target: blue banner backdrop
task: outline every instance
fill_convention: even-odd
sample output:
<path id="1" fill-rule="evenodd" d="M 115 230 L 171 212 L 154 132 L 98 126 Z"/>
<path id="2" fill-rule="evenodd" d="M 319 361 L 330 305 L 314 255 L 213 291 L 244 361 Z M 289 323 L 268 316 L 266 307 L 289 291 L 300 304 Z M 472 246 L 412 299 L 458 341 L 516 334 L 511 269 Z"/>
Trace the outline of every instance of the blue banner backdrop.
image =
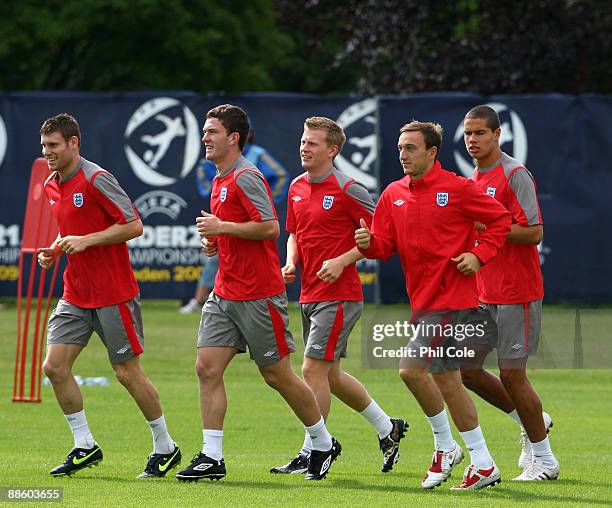
<path id="1" fill-rule="evenodd" d="M 187 298 L 192 296 L 203 262 L 193 221 L 201 208 L 209 209 L 209 202 L 198 193 L 195 168 L 203 155 L 200 137 L 205 111 L 221 103 L 233 102 L 246 108 L 256 135 L 256 143 L 262 146 L 288 170 L 292 178 L 301 173 L 298 151 L 304 118 L 314 115 L 333 117 L 346 131 L 347 143 L 335 165 L 367 185 L 375 197 L 390 182 L 402 176 L 396 149 L 399 127 L 412 119 L 438 121 L 446 131 L 440 158 L 444 167 L 469 177 L 472 165 L 463 145 L 462 120 L 465 112 L 476 104 L 489 103 L 498 110 L 502 121 L 502 149 L 525 163 L 536 178 L 545 227 L 545 239 L 540 247 L 547 302 L 564 301 L 594 303 L 612 300 L 612 270 L 606 254 L 612 250 L 612 239 L 604 231 L 612 221 L 612 174 L 606 163 L 612 159 L 611 97 L 543 95 L 483 97 L 471 94 L 429 94 L 371 98 L 355 97 L 333 98 L 288 94 L 248 94 L 235 97 L 216 95 L 204 96 L 186 92 L 153 93 L 0 93 L 0 296 L 15 296 L 18 258 L 30 166 L 40 153 L 39 128 L 43 120 L 60 112 L 69 112 L 78 119 L 83 133 L 82 155 L 115 174 L 138 208 L 145 224 L 145 235 L 130 242 L 131 258 L 144 298 Z M 387 263 L 361 262 L 360 269 L 367 301 L 406 302 L 405 283 L 396 258 Z M 290 299 L 297 299 L 298 284 L 287 287 Z M 279 239 L 279 249 L 284 262 L 286 234 Z M 284 224 L 286 203 L 276 206 Z"/>

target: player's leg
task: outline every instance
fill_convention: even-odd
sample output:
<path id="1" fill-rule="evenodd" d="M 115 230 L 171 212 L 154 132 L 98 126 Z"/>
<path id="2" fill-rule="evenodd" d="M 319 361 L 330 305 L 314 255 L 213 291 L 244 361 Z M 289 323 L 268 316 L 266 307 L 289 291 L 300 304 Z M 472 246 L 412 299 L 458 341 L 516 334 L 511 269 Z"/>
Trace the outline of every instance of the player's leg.
<path id="1" fill-rule="evenodd" d="M 542 412 L 541 400 L 529 381 L 526 372 L 528 356 L 537 353 L 540 332 L 542 300 L 522 304 L 497 306 L 499 313 L 497 320 L 500 332 L 498 350 L 500 377 L 514 403 L 526 435 L 525 448 L 531 448 L 532 457 L 527 457 L 528 453 L 522 453 L 519 462 L 524 461 L 527 466 L 522 474 L 516 479 L 523 480 L 545 480 L 556 479 L 559 474 L 559 464 L 551 449 L 547 433 L 552 423 L 549 416 Z"/>
<path id="2" fill-rule="evenodd" d="M 181 459 L 181 452 L 169 434 L 158 391 L 141 367 L 139 356 L 144 350 L 144 337 L 140 301 L 137 295 L 134 299 L 114 305 L 95 309 L 94 328 L 106 346 L 109 358 L 117 379 L 131 395 L 145 418 L 151 430 L 153 449 L 139 478 L 162 477 L 171 469 L 177 466 Z"/>
<path id="3" fill-rule="evenodd" d="M 330 464 L 340 455 L 341 446 L 328 432 L 319 406 L 313 393 L 305 381 L 298 377 L 291 368 L 289 354 L 296 350 L 288 324 L 287 298 L 285 293 L 268 298 L 243 302 L 234 302 L 232 309 L 232 317 L 242 336 L 246 339 L 251 357 L 257 365 L 267 384 L 277 390 L 303 424 L 311 439 L 313 449 L 309 462 L 307 480 L 319 480 L 326 477 Z"/>
<path id="4" fill-rule="evenodd" d="M 391 418 L 369 394 L 363 384 L 341 368 L 341 361 L 339 358 L 333 365 L 328 374 L 331 391 L 335 396 L 362 416 L 373 426 L 378 435 L 379 447 L 383 455 L 382 473 L 392 471 L 393 465 L 399 460 L 399 448 L 400 442 L 404 437 L 409 425 L 405 420 L 398 418 Z"/>
<path id="5" fill-rule="evenodd" d="M 83 406 L 83 400 L 81 391 L 72 374 L 72 365 L 82 350 L 86 345 L 93 331 L 91 310 L 79 308 L 61 299 L 49 319 L 48 330 L 48 343 L 46 356 L 43 366 L 43 370 L 51 382 L 56 397 L 74 437 L 74 447 L 69 453 L 64 463 L 51 470 L 51 474 L 55 476 L 63 476 L 72 474 L 81 469 L 95 465 L 101 461 L 103 457 L 102 451 L 96 443 L 88 425 Z"/>
<path id="6" fill-rule="evenodd" d="M 203 433 L 203 443 L 201 452 L 197 453 L 189 466 L 175 475 L 180 481 L 197 481 L 201 479 L 219 480 L 227 474 L 223 457 L 223 428 L 227 405 L 227 397 L 223 378 L 225 370 L 235 355 L 246 351 L 246 343 L 233 321 L 229 311 L 232 303 L 212 293 L 209 297 L 204 306 L 198 333 L 196 371 L 198 377 L 200 393 L 200 405 Z"/>
<path id="7" fill-rule="evenodd" d="M 327 474 L 330 464 L 340 455 L 341 446 L 329 433 L 326 427 L 324 419 L 314 394 L 306 382 L 297 376 L 291 368 L 290 358 L 288 354 L 273 364 L 259 365 L 259 369 L 267 384 L 279 392 L 303 425 L 310 438 L 311 452 L 308 464 L 308 473 L 305 479 L 316 480 L 324 479 Z"/>

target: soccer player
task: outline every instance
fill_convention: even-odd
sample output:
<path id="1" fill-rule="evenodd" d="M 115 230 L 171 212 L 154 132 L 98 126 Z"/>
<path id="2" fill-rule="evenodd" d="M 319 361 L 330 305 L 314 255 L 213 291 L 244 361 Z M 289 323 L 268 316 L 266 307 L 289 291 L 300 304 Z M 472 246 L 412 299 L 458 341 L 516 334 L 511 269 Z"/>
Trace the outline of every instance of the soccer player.
<path id="1" fill-rule="evenodd" d="M 389 472 L 399 457 L 399 441 L 404 437 L 408 424 L 402 419 L 390 418 L 371 397 L 359 381 L 341 369 L 340 359 L 346 357 L 348 337 L 363 311 L 363 291 L 355 263 L 363 257 L 354 244 L 353 232 L 363 216 L 371 223 L 374 204 L 366 187 L 335 168 L 332 161 L 340 152 L 346 140 L 343 129 L 331 119 L 320 117 L 306 118 L 300 145 L 300 156 L 305 173 L 293 180 L 289 189 L 286 228 L 290 234 L 287 244 L 287 260 L 282 272 L 286 284 L 296 280 L 296 267 L 301 264 L 302 277 L 300 302 L 305 350 L 302 370 L 304 378 L 315 394 L 325 419 L 329 415 L 332 393 L 372 424 L 378 433 L 379 446 L 383 454 L 382 472 Z M 271 468 L 272 473 L 302 473 L 306 471 L 311 450 L 310 436 L 306 433 L 302 450 L 285 466 Z"/>
<path id="2" fill-rule="evenodd" d="M 463 461 L 464 453 L 452 437 L 444 402 L 448 407 L 451 415 L 470 453 L 471 461 L 457 490 L 478 489 L 498 483 L 501 475 L 488 450 L 479 424 L 475 406 L 461 382 L 458 360 L 451 355 L 452 348 L 457 346 L 445 329 L 458 330 L 457 325 L 464 325 L 478 302 L 475 275 L 481 265 L 491 261 L 503 243 L 510 226 L 510 214 L 498 203 L 484 195 L 473 182 L 443 169 L 437 160 L 442 140 L 442 128 L 437 124 L 413 121 L 401 128 L 398 144 L 399 156 L 405 177 L 389 185 L 382 194 L 374 213 L 371 232 L 364 219 L 355 233 L 355 240 L 361 252 L 368 258 L 388 259 L 395 251 L 399 254 L 411 303 L 412 323 L 422 325 L 400 362 L 400 376 L 425 412 L 433 432 L 435 449 L 432 463 L 421 483 L 422 488 L 434 488 L 448 479 L 454 466 Z M 481 236 L 479 245 L 474 246 L 474 220 L 487 224 L 487 231 Z M 431 354 L 441 350 L 444 354 Z M 434 380 L 427 375 L 430 370 Z"/>
<path id="3" fill-rule="evenodd" d="M 552 424 L 550 416 L 542 411 L 542 404 L 526 375 L 527 357 L 537 352 L 541 322 L 543 283 L 537 247 L 543 236 L 542 220 L 533 177 L 522 164 L 501 151 L 499 144 L 501 131 L 499 118 L 495 110 L 484 104 L 470 110 L 464 118 L 464 138 L 467 150 L 477 163 L 473 178 L 482 191 L 502 204 L 511 212 L 513 224 L 500 253 L 477 273 L 481 317 L 489 326 L 484 342 L 474 338 L 481 346 L 476 357 L 462 363 L 461 367 L 464 384 L 483 398 L 508 414 L 521 426 L 523 447 L 518 463 L 525 470 L 514 480 L 553 480 L 559 476 L 559 464 L 551 449 L 547 433 Z M 499 378 L 482 368 L 484 359 L 492 347 L 496 347 L 500 372 Z"/>
<path id="4" fill-rule="evenodd" d="M 313 451 L 308 467 L 307 481 L 324 479 L 332 462 L 340 455 L 341 445 L 329 434 L 312 389 L 292 371 L 289 354 L 296 350 L 288 326 L 287 299 L 275 241 L 280 230 L 269 187 L 261 172 L 241 154 L 248 135 L 249 125 L 246 113 L 239 107 L 226 104 L 212 109 L 207 113 L 202 137 L 207 158 L 217 164 L 218 172 L 214 179 L 211 200 L 212 215 L 205 212 L 195 220 L 203 240 L 204 252 L 210 256 L 218 252 L 219 266 L 213 291 L 204 305 L 199 331 L 196 370 L 199 378 L 201 411 L 203 427 L 203 449 L 194 458 L 191 465 L 176 475 L 181 481 L 196 481 L 203 478 L 219 479 L 227 475 L 222 450 L 223 426 L 227 405 L 223 373 L 235 355 L 248 349 L 265 381 L 278 391 L 304 425 L 311 439 Z"/>
<path id="5" fill-rule="evenodd" d="M 142 223 L 131 201 L 112 174 L 80 156 L 81 135 L 77 121 L 69 114 L 60 114 L 45 121 L 40 129 L 42 152 L 52 173 L 43 185 L 59 227 L 59 235 L 50 247 L 39 249 L 38 261 L 42 268 L 48 269 L 62 252 L 68 255 L 64 279 L 64 293 L 48 322 L 48 344 L 43 369 L 50 380 L 56 397 L 74 436 L 74 446 L 63 463 L 49 472 L 55 476 L 64 476 L 99 463 L 103 457 L 102 451 L 95 441 L 86 419 L 81 392 L 72 374 L 72 366 L 95 330 L 107 348 L 109 359 L 118 379 L 134 399 L 151 428 L 154 449 L 140 478 L 162 477 L 181 461 L 181 452 L 169 435 L 157 390 L 140 367 L 139 356 L 143 351 L 144 340 L 138 286 L 131 267 L 126 241 L 142 235 Z"/>

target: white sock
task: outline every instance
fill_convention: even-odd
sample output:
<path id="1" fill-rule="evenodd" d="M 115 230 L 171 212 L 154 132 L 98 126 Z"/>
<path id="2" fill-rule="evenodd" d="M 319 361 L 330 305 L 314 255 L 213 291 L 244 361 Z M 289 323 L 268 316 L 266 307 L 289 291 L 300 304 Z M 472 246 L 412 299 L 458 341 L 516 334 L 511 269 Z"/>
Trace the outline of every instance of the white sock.
<path id="1" fill-rule="evenodd" d="M 305 435 L 303 444 L 302 448 L 299 453 L 304 456 L 309 457 L 311 453 L 312 449 L 312 445 L 309 433 L 305 431 Z"/>
<path id="2" fill-rule="evenodd" d="M 202 453 L 211 458 L 218 461 L 223 458 L 222 447 L 223 434 L 223 430 L 203 429 L 203 444 Z"/>
<path id="3" fill-rule="evenodd" d="M 536 443 L 532 441 L 532 448 L 533 458 L 539 462 L 547 466 L 556 466 L 558 462 L 551 449 L 548 436 L 543 440 Z"/>
<path id="4" fill-rule="evenodd" d="M 515 408 L 512 412 L 508 413 L 507 413 L 509 417 L 513 419 L 523 430 L 524 428 L 524 427 L 516 409 Z"/>
<path id="5" fill-rule="evenodd" d="M 322 415 L 320 419 L 315 425 L 309 427 L 305 426 L 305 430 L 309 435 L 311 440 L 312 450 L 323 451 L 327 451 L 331 449 L 332 445 L 331 436 L 326 427 Z"/>
<path id="6" fill-rule="evenodd" d="M 95 441 L 88 425 L 84 410 L 75 413 L 64 415 L 69 425 L 74 437 L 74 447 L 77 448 L 89 449 L 93 448 Z"/>
<path id="7" fill-rule="evenodd" d="M 373 399 L 368 406 L 364 410 L 359 413 L 374 426 L 378 434 L 381 439 L 389 435 L 393 429 L 393 425 L 390 418 Z"/>
<path id="8" fill-rule="evenodd" d="M 448 418 L 445 408 L 440 413 L 432 417 L 427 417 L 434 435 L 434 445 L 436 450 L 446 451 L 450 451 L 454 449 L 456 445 L 456 443 L 452 436 Z"/>
<path id="9" fill-rule="evenodd" d="M 175 449 L 175 445 L 168 432 L 164 414 L 157 419 L 152 421 L 147 421 L 152 433 L 153 441 L 153 454 L 166 454 L 170 453 Z"/>
<path id="10" fill-rule="evenodd" d="M 471 459 L 471 463 L 478 469 L 488 470 L 493 466 L 493 460 L 489 452 L 480 426 L 477 426 L 475 429 L 464 432 L 459 432 L 469 451 Z"/>

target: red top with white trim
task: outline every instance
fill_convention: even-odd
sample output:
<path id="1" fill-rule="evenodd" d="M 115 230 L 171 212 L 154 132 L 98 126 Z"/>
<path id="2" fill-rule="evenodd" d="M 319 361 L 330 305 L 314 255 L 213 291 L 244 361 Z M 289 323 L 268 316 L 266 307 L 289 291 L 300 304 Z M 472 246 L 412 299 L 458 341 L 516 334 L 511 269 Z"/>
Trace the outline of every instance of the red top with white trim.
<path id="1" fill-rule="evenodd" d="M 511 304 L 524 303 L 540 299 L 544 296 L 543 282 L 537 245 L 511 243 L 506 241 L 495 258 L 478 272 L 477 279 L 480 300 L 485 303 L 498 304 Z M 484 192 L 498 201 L 512 213 L 512 222 L 521 226 L 531 226 L 543 223 L 536 192 L 535 180 L 528 170 L 516 160 L 503 153 L 501 159 L 488 168 L 476 169 L 472 178 Z"/>
<path id="2" fill-rule="evenodd" d="M 362 184 L 351 178 L 333 167 L 328 173 L 319 179 L 311 180 L 306 172 L 293 181 L 289 189 L 286 226 L 287 231 L 295 235 L 298 253 L 302 269 L 300 303 L 307 303 L 340 300 L 349 301 L 363 301 L 362 287 L 355 264 L 345 268 L 339 278 L 333 283 L 324 282 L 317 275 L 324 261 L 341 255 L 355 247 L 354 230 L 359 227 L 361 217 L 370 225 L 374 208 L 374 204 L 366 187 Z"/>
<path id="3" fill-rule="evenodd" d="M 115 224 L 123 224 L 139 219 L 138 213 L 127 195 L 113 175 L 93 163 L 81 158 L 79 165 L 74 173 L 61 182 L 58 173 L 54 171 L 45 182 L 44 189 L 50 201 L 52 212 L 58 224 L 59 232 L 62 237 L 73 235 L 80 236 L 102 231 Z M 97 308 L 113 305 L 133 299 L 140 292 L 130 262 L 127 244 L 122 242 L 114 244 L 89 247 L 82 252 L 67 256 L 68 264 L 63 276 L 64 282 L 64 292 L 62 298 L 76 306 L 84 308 Z"/>
<path id="4" fill-rule="evenodd" d="M 432 311 L 474 308 L 479 304 L 475 277 L 463 275 L 451 259 L 464 252 L 473 252 L 485 265 L 494 258 L 509 232 L 511 220 L 510 213 L 494 200 L 483 194 L 472 181 L 442 169 L 440 163 L 436 163 L 422 179 L 415 180 L 408 176 L 390 184 L 382 194 L 374 213 L 371 246 L 363 252 L 368 258 L 387 259 L 397 251 L 405 274 L 407 291 L 411 301 L 413 318 L 419 314 Z M 487 232 L 480 237 L 479 245 L 475 246 L 474 220 L 487 225 Z"/>
<path id="5" fill-rule="evenodd" d="M 214 293 L 223 298 L 237 301 L 260 299 L 285 293 L 285 286 L 281 275 L 279 257 L 275 240 L 256 240 L 227 236 L 216 236 L 219 259 L 219 267 L 215 280 Z M 240 223 L 278 220 L 272 199 L 270 188 L 262 173 L 244 157 L 240 156 L 234 166 L 226 173 L 215 176 L 211 195 L 211 211 L 219 220 Z"/>

